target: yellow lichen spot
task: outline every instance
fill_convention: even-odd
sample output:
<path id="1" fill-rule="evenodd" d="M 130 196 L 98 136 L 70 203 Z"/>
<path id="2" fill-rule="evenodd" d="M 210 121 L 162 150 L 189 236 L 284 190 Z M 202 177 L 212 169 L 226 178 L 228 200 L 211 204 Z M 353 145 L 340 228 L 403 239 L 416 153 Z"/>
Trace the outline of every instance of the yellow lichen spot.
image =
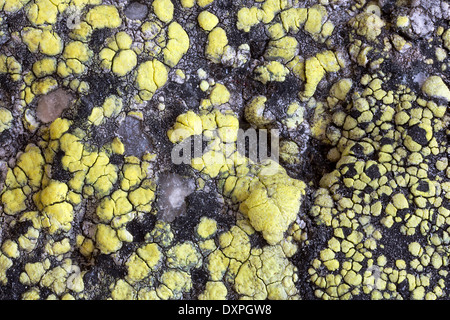
<path id="1" fill-rule="evenodd" d="M 210 98 L 211 102 L 214 106 L 218 106 L 225 103 L 229 101 L 230 97 L 230 94 L 226 87 L 223 84 L 217 83 L 212 90 L 210 94 Z"/>
<path id="2" fill-rule="evenodd" d="M 175 126 L 169 130 L 167 134 L 169 139 L 172 143 L 178 143 L 191 136 L 201 134 L 203 130 L 202 120 L 197 114 L 192 111 L 188 111 L 187 113 L 179 115 L 176 120 Z"/>
<path id="3" fill-rule="evenodd" d="M 23 293 L 22 295 L 22 299 L 25 300 L 39 300 L 40 298 L 40 293 L 38 288 L 34 287 L 29 290 Z"/>
<path id="4" fill-rule="evenodd" d="M 181 0 L 181 4 L 183 7 L 184 8 L 192 8 L 195 4 L 195 0 Z"/>
<path id="5" fill-rule="evenodd" d="M 146 176 L 145 170 L 142 169 L 140 165 L 131 163 L 126 163 L 123 167 L 122 172 L 123 174 L 123 178 L 121 182 L 121 188 L 124 190 L 128 190 L 132 188 L 141 182 Z"/>
<path id="6" fill-rule="evenodd" d="M 22 67 L 20 63 L 12 56 L 7 56 L 3 54 L 1 55 L 0 56 L 0 73 L 6 74 L 4 73 L 6 73 L 10 74 L 11 80 L 16 81 L 20 80 L 21 79 Z M 31 77 L 32 75 L 31 73 L 27 74 Z"/>
<path id="7" fill-rule="evenodd" d="M 48 268 L 45 268 L 44 263 L 38 262 L 34 263 L 27 263 L 24 268 L 25 272 L 20 275 L 20 279 L 21 283 L 28 285 L 33 284 L 35 284 L 39 282 L 45 273 Z"/>
<path id="8" fill-rule="evenodd" d="M 168 77 L 168 72 L 166 67 L 159 61 L 155 59 L 155 60 L 146 61 L 140 65 L 137 70 L 136 83 L 138 87 L 140 96 L 144 100 L 150 100 L 151 98 L 158 88 L 162 87 L 167 81 Z"/>
<path id="9" fill-rule="evenodd" d="M 137 250 L 137 254 L 143 259 L 150 268 L 151 270 L 156 271 L 158 268 L 162 260 L 163 256 L 160 249 L 158 245 L 154 243 L 153 243 L 145 245 Z"/>
<path id="10" fill-rule="evenodd" d="M 438 61 L 440 62 L 444 61 L 447 57 L 447 53 L 445 49 L 438 47 L 440 48 L 436 48 L 435 53 L 435 55 Z"/>
<path id="11" fill-rule="evenodd" d="M 221 282 L 215 281 L 208 281 L 206 284 L 205 291 L 200 294 L 198 298 L 200 299 L 198 300 L 225 300 L 227 296 L 227 289 L 225 285 Z"/>
<path id="12" fill-rule="evenodd" d="M 56 180 L 51 180 L 48 186 L 43 189 L 40 193 L 38 193 L 39 197 L 35 198 L 37 203 L 38 207 L 43 208 L 58 202 L 65 201 L 68 190 L 68 186 L 64 183 L 60 182 Z"/>
<path id="13" fill-rule="evenodd" d="M 339 101 L 345 101 L 345 99 L 353 84 L 351 79 L 347 78 L 344 78 L 335 83 L 331 88 L 329 93 L 330 97 L 327 100 L 328 103 L 330 107 L 332 107 L 336 105 Z"/>
<path id="14" fill-rule="evenodd" d="M 261 266 L 261 262 L 258 257 L 251 257 L 251 260 L 242 264 L 239 269 L 234 282 L 234 286 L 236 291 L 241 295 L 245 297 L 251 297 L 254 299 L 262 300 L 267 298 L 267 293 L 265 283 L 257 275 L 258 270 Z"/>
<path id="15" fill-rule="evenodd" d="M 36 77 L 40 78 L 49 75 L 53 74 L 56 70 L 56 59 L 52 58 L 44 58 L 42 59 L 37 61 L 33 64 L 32 69 Z"/>
<path id="16" fill-rule="evenodd" d="M 55 242 L 51 241 L 45 246 L 46 251 L 51 255 L 61 255 L 66 253 L 70 251 L 71 250 L 71 246 L 68 238 L 64 238 L 63 240 Z"/>
<path id="17" fill-rule="evenodd" d="M 426 94 L 431 97 L 437 98 L 444 99 L 447 101 L 450 101 L 450 90 L 444 82 L 440 76 L 430 76 L 430 77 L 426 79 L 426 80 L 422 86 L 422 91 Z"/>
<path id="18" fill-rule="evenodd" d="M 26 233 L 20 236 L 18 240 L 18 243 L 21 249 L 25 250 L 28 253 L 32 251 L 36 246 L 39 235 L 39 231 L 33 227 L 29 227 Z M 37 214 L 37 212 L 33 212 L 33 214 Z"/>
<path id="19" fill-rule="evenodd" d="M 89 41 L 91 35 L 93 30 L 92 26 L 90 26 L 87 22 L 83 21 L 81 21 L 77 26 L 77 28 L 75 28 L 69 33 L 69 37 L 74 40 L 79 40 L 84 42 Z"/>
<path id="20" fill-rule="evenodd" d="M 349 23 L 356 31 L 358 35 L 364 36 L 370 41 L 376 41 L 378 36 L 381 34 L 382 29 L 386 24 L 379 16 L 373 13 L 367 12 L 362 12 L 355 17 L 350 20 Z"/>
<path id="21" fill-rule="evenodd" d="M 203 11 L 198 15 L 197 19 L 199 24 L 202 29 L 206 31 L 210 31 L 215 28 L 219 21 L 219 19 L 213 14 L 208 11 Z"/>
<path id="22" fill-rule="evenodd" d="M 402 28 L 406 28 L 410 25 L 410 21 L 408 16 L 398 16 L 396 20 L 396 23 L 397 27 Z"/>
<path id="23" fill-rule="evenodd" d="M 101 6 L 96 6 L 90 9 L 86 15 L 85 20 L 93 29 L 108 28 L 117 28 L 122 24 L 122 20 L 116 7 L 112 5 L 99 5 Z"/>
<path id="24" fill-rule="evenodd" d="M 28 144 L 25 150 L 25 153 L 21 154 L 17 162 L 17 167 L 21 169 L 26 176 L 27 180 L 27 184 L 34 190 L 38 189 L 41 183 L 43 172 L 44 159 L 39 148 L 32 144 Z"/>
<path id="25" fill-rule="evenodd" d="M 68 274 L 72 266 L 70 258 L 63 261 L 62 265 L 56 267 L 50 270 L 45 273 L 41 280 L 40 285 L 47 287 L 57 295 L 62 295 L 68 286 L 67 280 Z"/>
<path id="26" fill-rule="evenodd" d="M 192 167 L 196 170 L 200 171 L 205 174 L 211 177 L 216 177 L 225 165 L 226 163 L 225 157 L 223 153 L 211 150 L 206 152 L 205 152 L 201 158 L 193 158 L 191 162 Z"/>
<path id="27" fill-rule="evenodd" d="M 420 286 L 411 291 L 413 292 L 411 294 L 411 299 L 416 300 L 423 300 L 425 295 L 425 288 L 422 286 Z"/>
<path id="28" fill-rule="evenodd" d="M 112 96 L 107 97 L 104 102 L 102 108 L 103 106 L 103 110 L 104 116 L 108 117 L 117 116 L 121 111 L 123 106 L 122 99 L 114 95 L 110 95 Z"/>
<path id="29" fill-rule="evenodd" d="M 284 65 L 277 61 L 272 61 L 264 65 L 257 67 L 255 70 L 256 75 L 256 79 L 265 84 L 271 81 L 281 82 L 285 81 L 286 76 L 289 74 L 289 69 L 284 66 Z"/>
<path id="30" fill-rule="evenodd" d="M 396 50 L 402 53 L 411 48 L 411 43 L 406 41 L 404 38 L 397 34 L 393 34 L 391 37 L 392 44 L 393 44 Z"/>
<path id="31" fill-rule="evenodd" d="M 119 279 L 116 283 L 111 293 L 111 297 L 115 300 L 135 300 L 136 294 L 136 292 L 134 288 L 128 283 L 125 280 Z"/>
<path id="32" fill-rule="evenodd" d="M 44 216 L 42 223 L 44 227 L 49 227 L 49 233 L 52 234 L 60 230 L 65 231 L 69 231 L 71 228 L 71 224 L 73 220 L 73 207 L 70 203 L 66 202 L 62 202 L 60 203 L 56 203 L 46 207 L 43 209 L 42 213 Z"/>
<path id="33" fill-rule="evenodd" d="M 138 249 L 136 253 L 133 253 L 126 263 L 128 270 L 128 278 L 132 281 L 139 281 L 143 279 L 148 275 L 150 271 L 156 271 L 161 261 L 162 256 L 157 244 L 153 243 L 144 246 Z"/>
<path id="34" fill-rule="evenodd" d="M 54 32 L 50 29 L 43 29 L 27 27 L 22 30 L 21 34 L 23 41 L 31 52 L 35 53 L 39 51 L 41 53 L 49 56 L 53 56 L 58 54 L 62 52 L 63 47 L 63 43 L 61 39 L 58 34 Z"/>
<path id="35" fill-rule="evenodd" d="M 206 217 L 202 217 L 198 226 L 197 227 L 197 233 L 201 238 L 206 239 L 214 235 L 217 230 L 217 222 L 214 220 Z"/>
<path id="36" fill-rule="evenodd" d="M 11 113 L 8 109 L 1 107 L 0 108 L 0 133 L 1 133 L 6 130 L 9 129 L 12 123 L 13 117 Z"/>
<path id="37" fill-rule="evenodd" d="M 70 120 L 59 118 L 56 119 L 56 120 L 52 122 L 49 129 L 50 133 L 50 139 L 55 140 L 60 139 L 63 134 L 68 131 L 72 122 Z"/>
<path id="38" fill-rule="evenodd" d="M 171 248 L 167 252 L 167 258 L 166 262 L 168 267 L 185 271 L 188 271 L 193 268 L 197 268 L 201 266 L 202 259 L 200 254 L 196 248 L 191 242 L 188 241 L 181 244 L 178 244 Z"/>
<path id="39" fill-rule="evenodd" d="M 296 296 L 297 292 L 294 281 L 296 281 L 295 268 L 286 258 L 280 246 L 265 246 L 257 255 L 253 255 L 240 267 L 235 279 L 234 284 L 235 290 L 244 298 L 281 300 L 285 300 Z"/>
<path id="40" fill-rule="evenodd" d="M 208 82 L 209 81 L 203 80 L 201 81 L 199 86 L 202 91 L 206 91 L 208 90 L 210 86 Z"/>
<path id="41" fill-rule="evenodd" d="M 285 162 L 291 164 L 299 163 L 299 159 L 298 154 L 299 156 L 299 150 L 298 146 L 295 142 L 291 141 L 287 141 L 285 140 L 280 143 L 280 148 L 279 152 L 280 154 L 280 158 Z"/>
<path id="42" fill-rule="evenodd" d="M 304 90 L 301 94 L 301 97 L 308 98 L 312 97 L 315 92 L 317 85 L 321 81 L 325 74 L 325 70 L 319 60 L 315 57 L 310 57 L 305 62 L 305 72 L 306 82 Z"/>
<path id="43" fill-rule="evenodd" d="M 267 0 L 262 3 L 261 9 L 261 19 L 263 23 L 267 24 L 271 22 L 275 17 L 277 13 L 281 10 L 283 5 L 281 0 Z"/>
<path id="44" fill-rule="evenodd" d="M 197 4 L 201 7 L 204 7 L 212 3 L 215 0 L 197 0 Z"/>
<path id="45" fill-rule="evenodd" d="M 243 262 L 248 258 L 251 249 L 250 240 L 247 234 L 240 228 L 234 225 L 230 230 L 230 231 L 222 233 L 219 238 L 219 243 L 223 253 L 226 257 L 234 259 Z"/>
<path id="46" fill-rule="evenodd" d="M 114 37 L 109 38 L 108 42 L 107 47 L 102 49 L 99 54 L 100 60 L 101 58 L 103 68 L 112 70 L 116 75 L 120 76 L 124 76 L 130 72 L 136 66 L 137 62 L 137 56 L 135 52 L 130 49 L 133 41 L 133 39 L 125 32 L 122 31 L 117 33 Z"/>
<path id="47" fill-rule="evenodd" d="M 109 48 L 105 48 L 101 50 L 99 54 L 99 57 L 101 61 L 101 66 L 105 69 L 106 69 L 110 70 L 112 66 L 112 60 L 113 60 L 116 53 L 115 51 Z"/>
<path id="48" fill-rule="evenodd" d="M 264 115 L 265 108 L 266 110 L 265 104 L 268 99 L 264 96 L 257 96 L 250 101 L 246 106 L 244 110 L 244 115 L 246 120 L 251 124 L 258 128 L 262 128 L 273 121 Z"/>
<path id="49" fill-rule="evenodd" d="M 225 47 L 228 45 L 228 39 L 225 30 L 220 27 L 215 27 L 208 35 L 208 40 L 205 51 L 207 58 L 216 63 L 219 63 L 224 52 Z"/>
<path id="50" fill-rule="evenodd" d="M 289 36 L 285 36 L 278 39 L 269 41 L 268 47 L 265 52 L 264 57 L 269 60 L 280 60 L 284 63 L 288 62 L 296 56 L 298 52 L 298 41 L 293 37 Z"/>
<path id="51" fill-rule="evenodd" d="M 244 7 L 239 10 L 237 14 L 237 28 L 240 30 L 244 30 L 245 32 L 249 32 L 252 26 L 253 26 L 259 23 L 262 17 L 262 11 L 256 7 L 248 8 Z"/>
<path id="52" fill-rule="evenodd" d="M 172 22 L 168 28 L 168 41 L 166 46 L 163 50 L 164 62 L 171 67 L 173 67 L 178 64 L 178 63 L 189 48 L 189 38 L 186 32 L 181 25 L 176 22 Z"/>
<path id="53" fill-rule="evenodd" d="M 131 281 L 133 282 L 142 280 L 146 277 L 147 277 L 150 271 L 150 269 L 147 265 L 138 255 L 134 254 L 132 254 L 125 264 L 127 266 L 128 272 L 127 278 Z"/>
<path id="54" fill-rule="evenodd" d="M 117 48 L 123 50 L 128 49 L 131 47 L 133 40 L 130 35 L 129 35 L 125 32 L 121 31 L 116 34 L 114 38 Z M 113 45 L 113 43 L 109 44 L 112 45 Z"/>
<path id="55" fill-rule="evenodd" d="M 281 23 L 277 23 L 273 24 L 266 28 L 270 38 L 274 40 L 277 40 L 285 36 L 286 36 L 286 32 Z"/>
<path id="56" fill-rule="evenodd" d="M 154 191 L 150 189 L 144 188 L 139 188 L 135 190 L 131 192 L 130 191 L 129 198 L 130 202 L 135 206 L 136 210 L 147 212 L 151 211 L 151 202 L 154 200 L 155 196 Z"/>
<path id="57" fill-rule="evenodd" d="M 26 196 L 20 188 L 15 188 L 17 189 L 7 190 L 2 194 L 1 201 L 4 207 L 4 212 L 9 215 L 14 215 L 26 209 L 26 205 L 25 200 L 26 200 Z"/>
<path id="58" fill-rule="evenodd" d="M 12 239 L 7 239 L 3 244 L 1 248 L 3 252 L 7 257 L 12 258 L 18 258 L 20 255 L 20 251 L 18 250 L 18 246 L 16 242 L 11 240 Z"/>
<path id="59" fill-rule="evenodd" d="M 90 116 L 88 117 L 88 121 L 94 125 L 98 126 L 99 125 L 101 124 L 104 118 L 103 109 L 100 107 L 94 107 L 91 112 Z"/>
<path id="60" fill-rule="evenodd" d="M 112 253 L 118 251 L 122 247 L 122 243 L 117 236 L 117 232 L 108 225 L 102 224 L 97 225 L 97 229 L 95 237 L 96 244 L 102 253 L 107 254 Z"/>
<path id="61" fill-rule="evenodd" d="M 308 9 L 304 8 L 290 8 L 286 10 L 285 10 L 280 13 L 280 17 L 284 28 L 287 32 L 291 30 L 295 33 L 299 31 L 300 26 L 304 24 L 306 22 Z"/>
<path id="62" fill-rule="evenodd" d="M 219 138 L 225 143 L 229 143 L 237 141 L 237 135 L 239 127 L 239 121 L 233 113 L 229 112 L 222 113 L 216 110 L 216 121 L 218 128 L 218 132 Z M 226 150 L 221 151 L 225 154 L 227 154 Z"/>
<path id="63" fill-rule="evenodd" d="M 58 13 L 59 13 L 57 4 L 56 4 L 49 0 L 38 0 L 26 7 L 26 11 L 28 19 L 32 24 L 37 25 L 48 23 L 46 24 L 52 24 L 56 23 Z"/>
<path id="64" fill-rule="evenodd" d="M 288 176 L 283 168 L 277 164 L 270 161 L 268 165 L 273 168 L 265 168 L 276 173 L 266 176 L 261 176 L 262 180 L 254 183 L 250 190 L 249 196 L 240 205 L 240 211 L 244 213 L 249 219 L 251 224 L 257 231 L 261 231 L 264 237 L 269 244 L 275 244 L 281 241 L 284 233 L 295 219 L 301 204 L 301 198 L 305 193 L 306 185 L 301 181 L 292 179 Z"/>
<path id="65" fill-rule="evenodd" d="M 11 13 L 13 13 L 23 8 L 23 6 L 27 4 L 30 0 L 0 0 L 0 8 L 6 12 Z"/>
<path id="66" fill-rule="evenodd" d="M 446 49 L 450 50 L 450 28 L 448 29 L 444 32 L 443 32 L 442 36 L 443 44 Z"/>
<path id="67" fill-rule="evenodd" d="M 405 209 L 409 208 L 409 205 L 407 200 L 405 196 L 402 193 L 398 193 L 393 196 L 392 200 L 395 207 L 396 208 L 400 210 L 401 209 Z"/>
<path id="68" fill-rule="evenodd" d="M 77 244 L 79 247 L 80 252 L 83 256 L 88 257 L 90 257 L 94 251 L 95 247 L 94 243 L 91 239 L 85 238 L 82 236 L 78 237 L 77 238 Z"/>
<path id="69" fill-rule="evenodd" d="M 111 144 L 111 148 L 114 153 L 117 154 L 121 155 L 125 152 L 125 148 L 123 143 L 122 143 L 118 137 L 115 137 L 112 142 Z"/>
<path id="70" fill-rule="evenodd" d="M 176 270 L 171 269 L 163 273 L 161 277 L 161 281 L 162 285 L 158 288 L 157 287 L 158 296 L 164 299 L 180 299 L 183 292 L 187 292 L 192 288 L 192 284 L 191 277 L 187 272 Z"/>
<path id="71" fill-rule="evenodd" d="M 114 57 L 113 61 L 112 62 L 112 70 L 116 75 L 120 76 L 124 76 L 132 70 L 136 66 L 137 62 L 137 57 L 136 53 L 132 50 L 128 49 L 124 50 L 122 50 L 117 53 Z"/>
<path id="72" fill-rule="evenodd" d="M 161 21 L 166 23 L 170 22 L 173 18 L 174 7 L 172 2 L 170 1 L 172 0 L 154 0 L 152 4 L 153 8 L 154 11 L 156 15 Z"/>
<path id="73" fill-rule="evenodd" d="M 306 31 L 312 34 L 319 34 L 321 31 L 324 21 L 327 17 L 327 12 L 325 8 L 321 5 L 315 5 L 309 9 L 308 10 L 308 16 L 304 27 Z"/>
<path id="74" fill-rule="evenodd" d="M 58 87 L 58 83 L 56 79 L 52 77 L 46 77 L 41 79 L 37 80 L 32 84 L 31 89 L 34 95 L 44 95 L 57 88 Z"/>
<path id="75" fill-rule="evenodd" d="M 321 52 L 316 55 L 316 57 L 319 61 L 326 72 L 336 72 L 340 70 L 340 66 L 338 61 L 333 51 L 327 50 L 328 51 Z"/>
<path id="76" fill-rule="evenodd" d="M 335 27 L 333 23 L 331 21 L 327 21 L 323 24 L 321 34 L 320 33 L 321 37 L 322 38 L 318 38 L 322 41 L 321 39 L 325 39 L 332 35 L 333 32 Z"/>

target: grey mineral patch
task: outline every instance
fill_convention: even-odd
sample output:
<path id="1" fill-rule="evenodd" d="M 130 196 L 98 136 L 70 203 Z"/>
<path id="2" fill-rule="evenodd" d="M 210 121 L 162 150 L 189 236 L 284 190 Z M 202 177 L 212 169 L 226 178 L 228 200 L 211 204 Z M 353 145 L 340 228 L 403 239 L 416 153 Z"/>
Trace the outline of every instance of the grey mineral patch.
<path id="1" fill-rule="evenodd" d="M 416 83 L 421 87 L 425 81 L 428 77 L 428 75 L 424 72 L 420 72 L 414 75 L 412 80 Z M 408 84 L 409 79 L 408 79 L 404 76 L 405 79 L 402 82 L 406 84 L 407 82 Z"/>
<path id="2" fill-rule="evenodd" d="M 145 153 L 150 152 L 151 144 L 149 137 L 143 132 L 141 120 L 133 117 L 127 116 L 119 128 L 118 133 L 122 140 L 125 146 L 125 152 L 127 155 L 131 155 L 139 157 L 142 157 Z"/>
<path id="3" fill-rule="evenodd" d="M 414 9 L 410 16 L 411 24 L 413 31 L 418 35 L 422 37 L 430 33 L 434 30 L 434 26 L 433 22 L 426 12 L 425 13 L 422 9 L 418 8 L 419 9 Z"/>
<path id="4" fill-rule="evenodd" d="M 68 108 L 73 99 L 72 95 L 63 89 L 59 88 L 39 98 L 36 110 L 36 115 L 40 121 L 44 123 L 48 123 L 52 122 L 62 115 L 63 111 Z"/>
<path id="5" fill-rule="evenodd" d="M 185 178 L 175 173 L 163 173 L 159 179 L 159 189 L 158 204 L 160 217 L 159 218 L 167 222 L 172 222 L 177 217 L 186 212 L 186 205 L 185 198 L 195 190 L 195 182 L 191 179 Z"/>
<path id="6" fill-rule="evenodd" d="M 6 178 L 8 167 L 5 161 L 0 161 L 0 193 L 2 192 Z"/>
<path id="7" fill-rule="evenodd" d="M 134 20 L 141 20 L 145 18 L 148 12 L 148 9 L 146 5 L 136 2 L 131 2 L 127 7 L 124 12 L 127 18 Z"/>

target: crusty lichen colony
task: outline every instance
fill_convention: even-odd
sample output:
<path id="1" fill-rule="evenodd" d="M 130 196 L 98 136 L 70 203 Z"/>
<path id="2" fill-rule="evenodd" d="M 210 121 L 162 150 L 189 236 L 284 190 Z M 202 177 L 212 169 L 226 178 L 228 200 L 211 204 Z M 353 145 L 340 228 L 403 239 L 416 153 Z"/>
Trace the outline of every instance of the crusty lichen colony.
<path id="1" fill-rule="evenodd" d="M 445 0 L 152 0 L 0 0 L 0 299 L 449 299 L 450 211 L 449 121 L 450 83 L 450 6 Z M 279 161 L 251 159 L 237 148 L 238 130 L 279 130 Z M 174 164 L 171 150 L 198 137 L 202 139 L 202 153 L 188 163 Z"/>

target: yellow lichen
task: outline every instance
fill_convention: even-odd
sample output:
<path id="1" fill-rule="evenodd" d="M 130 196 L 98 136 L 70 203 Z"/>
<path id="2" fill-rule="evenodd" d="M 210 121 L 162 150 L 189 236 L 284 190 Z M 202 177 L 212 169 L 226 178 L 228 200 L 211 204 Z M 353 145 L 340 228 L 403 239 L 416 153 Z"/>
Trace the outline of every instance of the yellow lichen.
<path id="1" fill-rule="evenodd" d="M 141 63 L 137 69 L 136 76 L 136 84 L 139 90 L 139 96 L 144 100 L 149 100 L 153 95 L 157 89 L 161 87 L 167 82 L 168 74 L 166 67 L 158 60 L 152 60 Z"/>
<path id="2" fill-rule="evenodd" d="M 224 29 L 220 27 L 215 27 L 208 35 L 208 41 L 205 50 L 205 55 L 212 61 L 217 63 L 220 62 L 222 56 L 224 52 L 224 50 L 228 43 L 228 39 L 226 33 Z"/>
<path id="3" fill-rule="evenodd" d="M 63 43 L 61 39 L 58 34 L 46 28 L 41 29 L 37 28 L 27 27 L 22 30 L 21 34 L 23 41 L 31 52 L 39 52 L 46 55 L 54 56 L 62 52 L 63 47 Z"/>
<path id="4" fill-rule="evenodd" d="M 85 17 L 85 21 L 94 29 L 109 28 L 116 28 L 120 26 L 122 22 L 122 20 L 116 7 L 112 5 L 99 5 L 101 6 L 96 6 L 90 9 L 87 13 Z"/>
<path id="5" fill-rule="evenodd" d="M 168 28 L 168 41 L 166 46 L 163 50 L 164 62 L 171 67 L 177 65 L 180 60 L 187 51 L 189 47 L 189 38 L 186 32 L 181 25 L 176 22 L 172 22 Z"/>
<path id="6" fill-rule="evenodd" d="M 217 17 L 213 14 L 208 11 L 205 10 L 200 13 L 197 18 L 199 24 L 202 29 L 206 31 L 210 31 L 215 28 L 219 21 Z"/>
<path id="7" fill-rule="evenodd" d="M 153 9 L 158 18 L 162 21 L 166 23 L 170 22 L 173 18 L 173 15 L 174 7 L 171 1 L 172 0 L 154 0 L 152 4 Z"/>

